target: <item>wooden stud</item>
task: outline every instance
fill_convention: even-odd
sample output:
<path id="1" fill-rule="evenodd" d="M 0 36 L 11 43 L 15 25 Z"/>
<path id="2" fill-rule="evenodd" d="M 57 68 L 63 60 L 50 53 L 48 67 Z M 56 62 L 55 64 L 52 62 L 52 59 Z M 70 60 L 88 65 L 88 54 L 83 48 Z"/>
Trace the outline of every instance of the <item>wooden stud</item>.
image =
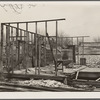
<path id="1" fill-rule="evenodd" d="M 57 48 L 58 44 L 57 46 L 58 38 L 58 22 L 56 20 L 56 61 L 55 72 L 56 70 L 55 74 L 57 77 Z"/>
<path id="2" fill-rule="evenodd" d="M 26 32 L 24 30 L 24 47 L 23 45 L 24 49 L 23 52 L 24 54 L 22 55 L 25 55 L 25 45 L 26 39 L 25 35 L 26 37 Z M 25 57 L 24 56 L 24 58 L 25 58 Z"/>
<path id="3" fill-rule="evenodd" d="M 13 63 L 14 59 L 14 49 L 13 51 L 14 45 L 14 38 L 11 38 L 12 45 L 11 46 L 11 61 L 12 73 L 14 73 L 14 61 Z M 11 37 L 13 37 L 13 28 L 11 28 Z"/>
<path id="4" fill-rule="evenodd" d="M 77 57 L 77 62 L 79 65 L 79 45 L 78 36 L 77 38 L 77 54 L 78 52 Z"/>
<path id="5" fill-rule="evenodd" d="M 25 42 L 26 46 L 25 44 L 26 54 L 25 52 L 26 56 L 25 59 L 26 57 L 26 73 L 27 73 L 28 61 L 28 52 L 29 48 L 28 50 L 29 44 L 28 46 L 29 42 L 29 32 L 26 32 L 26 44 Z M 26 31 L 28 31 L 28 23 L 26 23 Z"/>
<path id="6" fill-rule="evenodd" d="M 17 23 L 16 34 L 16 67 L 18 67 L 19 58 L 18 51 L 18 40 L 19 32 L 18 27 L 19 29 L 19 23 Z"/>
<path id="7" fill-rule="evenodd" d="M 22 30 L 20 30 L 20 39 L 22 42 Z"/>
<path id="8" fill-rule="evenodd" d="M 46 37 L 44 37 L 44 42 L 45 40 L 44 44 L 45 42 L 44 47 L 44 58 L 45 62 L 44 60 L 45 65 L 44 63 L 45 67 L 46 65 Z M 45 36 L 47 32 L 47 22 L 45 22 Z"/>
<path id="9" fill-rule="evenodd" d="M 83 48 L 82 53 L 83 58 L 84 56 L 84 37 L 82 37 Z"/>
<path id="10" fill-rule="evenodd" d="M 38 66 L 39 65 L 38 73 L 40 76 L 40 70 L 41 58 L 41 36 L 39 39 L 39 62 Z"/>
<path id="11" fill-rule="evenodd" d="M 62 19 L 57 19 L 45 20 L 33 21 L 21 22 L 8 22 L 11 24 L 21 23 L 19 24 L 23 23 L 37 23 L 44 22 L 49 21 L 47 22 L 56 21 L 61 21 L 66 19 L 64 18 L 60 18 Z M 4 23 L 7 24 L 8 24 L 8 23 Z"/>
<path id="12" fill-rule="evenodd" d="M 73 44 L 73 36 L 72 38 L 72 46 Z"/>
<path id="13" fill-rule="evenodd" d="M 1 25 L 1 46 L 0 59 L 0 69 L 2 69 L 3 63 L 3 39 L 4 33 L 3 35 L 4 29 L 4 27 L 2 23 Z M 1 70 L 0 70 L 1 73 L 3 71 Z"/>
<path id="14" fill-rule="evenodd" d="M 35 74 L 37 74 L 37 21 L 35 24 L 36 28 L 35 26 L 35 34 L 36 32 L 35 37 Z"/>
<path id="15" fill-rule="evenodd" d="M 6 54 L 7 62 L 7 66 L 6 66 L 8 69 L 8 75 L 10 72 L 10 26 L 6 26 Z"/>

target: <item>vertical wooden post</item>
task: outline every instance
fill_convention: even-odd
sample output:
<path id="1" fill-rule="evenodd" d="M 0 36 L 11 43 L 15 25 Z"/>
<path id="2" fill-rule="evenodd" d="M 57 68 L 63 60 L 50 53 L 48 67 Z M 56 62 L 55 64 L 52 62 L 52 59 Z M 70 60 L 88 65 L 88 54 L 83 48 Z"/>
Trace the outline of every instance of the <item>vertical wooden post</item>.
<path id="1" fill-rule="evenodd" d="M 37 21 L 35 24 L 36 27 L 35 28 L 35 74 L 37 74 Z"/>
<path id="2" fill-rule="evenodd" d="M 84 37 L 82 37 L 83 48 L 82 57 L 84 57 Z"/>
<path id="3" fill-rule="evenodd" d="M 31 42 L 33 45 L 33 34 L 31 34 Z"/>
<path id="4" fill-rule="evenodd" d="M 77 39 L 77 62 L 79 65 L 79 45 L 78 36 Z"/>
<path id="5" fill-rule="evenodd" d="M 41 58 L 41 36 L 39 39 L 39 62 L 38 66 L 39 65 L 38 73 L 40 76 L 40 70 Z"/>
<path id="6" fill-rule="evenodd" d="M 27 40 L 27 44 L 29 48 L 29 32 L 26 32 Z M 28 31 L 28 23 L 26 23 L 26 31 Z"/>
<path id="7" fill-rule="evenodd" d="M 45 45 L 44 50 L 44 55 L 45 65 L 46 67 L 46 36 L 43 38 L 45 38 L 44 42 L 45 41 L 44 47 Z M 45 23 L 45 36 L 47 32 L 47 20 Z"/>
<path id="8" fill-rule="evenodd" d="M 32 62 L 32 68 L 34 65 L 34 57 L 33 59 L 34 55 L 34 49 L 33 38 L 33 34 L 31 34 L 31 43 L 32 49 L 31 47 L 32 51 L 32 55 L 31 60 L 32 58 L 31 64 Z"/>
<path id="9" fill-rule="evenodd" d="M 26 31 L 24 31 L 24 37 L 23 50 L 23 67 L 26 68 Z"/>
<path id="10" fill-rule="evenodd" d="M 16 34 L 16 67 L 18 67 L 19 60 L 18 47 L 18 42 L 19 30 L 19 23 L 17 23 Z"/>
<path id="11" fill-rule="evenodd" d="M 27 73 L 28 61 L 28 52 L 29 48 L 28 50 L 29 38 L 29 33 L 27 32 L 28 30 L 28 23 L 26 23 L 26 47 L 25 45 L 26 53 L 26 58 L 25 56 L 26 60 L 26 73 Z"/>
<path id="12" fill-rule="evenodd" d="M 63 37 L 61 37 L 61 61 L 62 59 L 62 54 L 63 42 Z"/>
<path id="13" fill-rule="evenodd" d="M 72 46 L 73 44 L 73 36 L 72 38 Z"/>
<path id="14" fill-rule="evenodd" d="M 1 58 L 0 61 L 0 68 L 1 70 L 2 69 L 3 63 L 3 37 L 4 39 L 3 35 L 4 37 L 3 33 L 3 29 L 4 27 L 2 23 L 1 24 L 1 45 L 0 58 Z M 0 71 L 1 72 L 3 71 L 0 70 Z"/>
<path id="15" fill-rule="evenodd" d="M 20 30 L 20 39 L 22 42 L 22 30 Z"/>
<path id="16" fill-rule="evenodd" d="M 56 60 L 55 73 L 56 77 L 57 75 L 57 48 L 58 36 L 58 22 L 56 20 Z"/>
<path id="17" fill-rule="evenodd" d="M 23 52 L 24 54 L 25 55 L 25 51 L 26 47 L 25 49 L 26 37 L 26 32 L 24 30 L 24 51 Z M 26 57 L 24 56 L 24 58 Z"/>
<path id="18" fill-rule="evenodd" d="M 7 61 L 8 73 L 10 73 L 10 69 L 9 71 L 10 67 L 10 26 L 6 26 L 6 45 L 7 43 L 6 50 L 6 55 Z"/>
<path id="19" fill-rule="evenodd" d="M 12 44 L 11 49 L 11 61 L 12 73 L 14 72 L 14 61 L 13 63 L 14 59 L 14 49 L 13 51 L 14 45 L 14 41 L 13 32 L 13 28 L 11 28 L 11 43 L 12 41 L 11 46 Z"/>

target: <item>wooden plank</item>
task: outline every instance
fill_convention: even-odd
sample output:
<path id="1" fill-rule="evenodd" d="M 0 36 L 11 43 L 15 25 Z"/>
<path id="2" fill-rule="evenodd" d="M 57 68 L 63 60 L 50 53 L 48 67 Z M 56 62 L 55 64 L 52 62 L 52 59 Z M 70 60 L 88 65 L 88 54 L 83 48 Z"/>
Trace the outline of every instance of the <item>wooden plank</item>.
<path id="1" fill-rule="evenodd" d="M 44 37 L 44 42 L 45 40 L 44 45 L 44 62 L 45 64 L 43 65 L 46 65 L 46 37 Z M 47 32 L 47 22 L 45 22 L 45 36 Z"/>
<path id="2" fill-rule="evenodd" d="M 23 29 L 15 27 L 10 25 L 10 27 L 17 29 L 24 31 L 28 33 L 35 34 L 35 32 L 27 31 Z M 37 35 L 42 36 L 44 35 L 37 34 Z M 6 26 L 8 26 L 7 24 Z"/>
<path id="3" fill-rule="evenodd" d="M 82 41 L 83 45 L 82 50 L 83 48 L 82 53 L 82 57 L 84 57 L 84 37 L 82 37 Z"/>
<path id="4" fill-rule="evenodd" d="M 54 61 L 55 67 L 56 70 L 56 60 L 53 53 L 53 49 L 50 41 L 50 38 L 47 32 L 46 35 L 48 39 L 50 47 L 51 53 Z"/>
<path id="5" fill-rule="evenodd" d="M 25 58 L 26 64 L 26 73 L 27 73 L 28 61 L 27 63 L 28 59 L 29 46 L 28 43 L 29 45 L 29 33 L 27 32 L 28 30 L 28 23 L 26 23 L 26 41 L 25 45 L 26 53 L 24 54 L 26 54 Z"/>
<path id="6" fill-rule="evenodd" d="M 10 33 L 10 27 L 8 26 L 6 26 L 6 55 L 7 61 L 6 66 L 8 70 L 8 74 L 9 73 L 10 63 L 10 37 L 9 39 Z"/>
<path id="7" fill-rule="evenodd" d="M 79 65 L 79 45 L 78 36 L 77 39 L 77 62 Z"/>
<path id="8" fill-rule="evenodd" d="M 13 63 L 14 59 L 14 49 L 13 51 L 14 45 L 14 38 L 11 38 L 11 43 L 12 41 L 11 52 L 12 52 L 11 55 L 11 61 L 12 73 L 14 72 L 14 61 Z M 11 37 L 13 36 L 13 28 L 11 28 Z"/>
<path id="9" fill-rule="evenodd" d="M 73 79 L 72 83 L 73 85 L 77 84 L 84 85 L 90 85 L 94 86 L 98 88 L 100 88 L 100 81 L 90 80 L 86 80 L 76 79 L 78 80 L 74 79 Z"/>
<path id="10" fill-rule="evenodd" d="M 1 68 L 3 65 L 3 41 L 4 33 L 3 35 L 4 30 L 4 26 L 5 25 L 1 24 L 1 45 L 0 58 L 0 70 Z M 2 71 L 0 71 L 0 72 L 1 72 Z"/>
<path id="11" fill-rule="evenodd" d="M 20 39 L 22 42 L 22 30 L 20 30 Z"/>
<path id="12" fill-rule="evenodd" d="M 39 67 L 38 69 L 38 73 L 40 76 L 40 71 L 41 59 L 41 36 L 39 39 L 39 65 L 38 63 Z"/>
<path id="13" fill-rule="evenodd" d="M 58 40 L 58 22 L 56 20 L 56 59 L 55 72 L 56 77 L 57 75 L 57 58 L 58 60 L 57 56 L 57 52 Z"/>
<path id="14" fill-rule="evenodd" d="M 77 79 L 79 74 L 79 70 L 78 72 L 77 70 L 76 77 L 75 79 Z"/>
<path id="15" fill-rule="evenodd" d="M 36 32 L 35 37 L 35 76 L 37 73 L 37 21 L 35 24 L 35 34 Z"/>
<path id="16" fill-rule="evenodd" d="M 69 37 L 65 37 L 61 36 L 61 37 L 58 36 L 58 38 L 80 38 L 85 37 L 90 37 L 88 36 L 77 36 Z M 57 37 L 55 36 L 49 36 L 52 37 Z"/>
<path id="17" fill-rule="evenodd" d="M 4 24 L 8 24 L 8 23 L 12 24 L 21 23 L 19 24 L 24 23 L 36 23 L 48 21 L 48 22 L 55 21 L 61 21 L 66 19 L 64 18 L 60 18 L 62 19 L 57 19 L 45 20 L 34 21 L 30 21 L 20 22 L 12 22 L 2 23 Z"/>
<path id="18" fill-rule="evenodd" d="M 28 79 L 32 78 L 37 79 L 47 79 L 59 81 L 63 81 L 67 76 L 57 76 L 43 75 L 39 75 L 27 74 L 28 75 L 22 74 L 9 74 L 9 75 L 5 73 L 5 75 L 4 73 L 5 77 L 18 78 Z"/>
<path id="19" fill-rule="evenodd" d="M 73 44 L 73 36 L 72 38 L 72 46 Z"/>
<path id="20" fill-rule="evenodd" d="M 16 36 L 17 42 L 17 56 L 18 56 L 17 60 L 18 58 L 17 62 L 17 66 L 19 69 L 19 65 L 20 53 L 20 46 L 19 39 L 20 41 L 19 29 L 19 23 L 17 23 L 17 35 L 16 33 L 17 38 Z"/>

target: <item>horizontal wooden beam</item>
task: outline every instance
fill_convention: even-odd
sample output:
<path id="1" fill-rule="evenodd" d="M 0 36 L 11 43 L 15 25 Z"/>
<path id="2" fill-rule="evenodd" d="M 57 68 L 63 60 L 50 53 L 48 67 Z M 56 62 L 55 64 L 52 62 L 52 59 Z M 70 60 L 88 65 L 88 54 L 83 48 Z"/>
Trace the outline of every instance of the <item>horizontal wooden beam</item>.
<path id="1" fill-rule="evenodd" d="M 80 38 L 87 37 L 91 37 L 89 36 L 79 36 L 67 37 L 59 37 L 58 35 L 58 38 Z M 57 37 L 55 36 L 48 36 L 51 37 Z"/>
<path id="2" fill-rule="evenodd" d="M 100 88 L 100 81 L 90 80 L 85 80 L 77 79 L 73 79 L 72 83 L 73 85 L 77 84 L 86 85 L 90 85 Z"/>
<path id="3" fill-rule="evenodd" d="M 54 76 L 50 75 L 52 76 L 48 75 L 35 75 L 29 74 L 31 75 L 19 74 L 9 74 L 8 76 L 8 73 L 4 73 L 4 76 L 8 78 L 13 78 L 24 79 L 28 79 L 32 78 L 37 79 L 47 79 L 59 81 L 63 81 L 66 77 L 67 79 L 67 76 Z"/>
<path id="4" fill-rule="evenodd" d="M 30 21 L 20 22 L 6 22 L 2 24 L 15 24 L 20 23 L 18 24 L 27 23 L 34 23 L 38 22 L 36 23 L 45 22 L 49 22 L 54 21 L 58 21 L 67 20 L 64 18 L 60 18 L 62 19 L 57 19 L 45 20 L 34 21 Z"/>

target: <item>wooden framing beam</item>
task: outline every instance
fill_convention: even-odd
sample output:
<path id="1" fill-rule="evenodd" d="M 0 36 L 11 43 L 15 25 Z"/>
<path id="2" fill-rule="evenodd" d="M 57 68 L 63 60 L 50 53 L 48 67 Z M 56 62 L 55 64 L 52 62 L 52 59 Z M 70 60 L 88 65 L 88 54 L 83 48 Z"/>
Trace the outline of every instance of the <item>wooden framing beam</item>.
<path id="1" fill-rule="evenodd" d="M 58 61 L 57 56 L 57 52 L 58 40 L 58 22 L 56 20 L 56 59 L 55 72 L 56 77 L 57 75 L 57 59 Z"/>
<path id="2" fill-rule="evenodd" d="M 57 37 L 59 38 L 79 38 L 86 37 L 90 37 L 88 36 L 74 36 L 72 37 Z M 55 37 L 57 36 L 48 36 L 51 37 Z"/>
<path id="3" fill-rule="evenodd" d="M 34 21 L 30 21 L 20 22 L 6 22 L 2 24 L 14 24 L 21 23 L 19 24 L 24 23 L 36 23 L 45 22 L 58 21 L 67 20 L 64 18 L 60 18 L 62 19 L 57 19 L 45 20 Z"/>
<path id="4" fill-rule="evenodd" d="M 26 42 L 25 46 L 26 52 L 26 61 L 25 59 L 26 63 L 26 73 L 27 73 L 28 61 L 28 54 L 29 50 L 28 52 L 29 48 L 28 50 L 29 46 L 28 43 L 29 45 L 29 38 L 28 27 L 28 23 L 26 23 Z"/>
<path id="5" fill-rule="evenodd" d="M 3 64 L 3 39 L 4 33 L 3 35 L 4 30 L 4 26 L 5 25 L 1 24 L 1 45 L 0 58 L 0 70 L 2 68 Z"/>
<path id="6" fill-rule="evenodd" d="M 38 71 L 38 75 L 40 75 L 40 71 L 41 61 L 41 36 L 39 39 L 39 57 L 38 61 L 39 59 L 38 64 L 39 62 L 38 67 L 39 65 Z"/>
<path id="7" fill-rule="evenodd" d="M 10 69 L 9 71 L 10 65 L 10 44 L 9 46 L 10 42 L 10 37 L 9 39 L 10 35 L 10 27 L 8 26 L 6 26 L 6 54 L 7 62 L 7 66 L 6 66 L 8 70 L 8 73 L 10 73 Z"/>
<path id="8" fill-rule="evenodd" d="M 22 42 L 22 36 L 23 38 L 22 34 L 22 30 L 20 30 L 20 39 Z"/>
<path id="9" fill-rule="evenodd" d="M 82 55 L 84 58 L 84 37 L 82 37 L 83 48 L 81 49 L 83 49 L 82 51 Z"/>
<path id="10" fill-rule="evenodd" d="M 12 73 L 14 72 L 14 61 L 13 63 L 14 59 L 14 52 L 13 48 L 14 44 L 14 38 L 11 38 L 12 45 L 11 48 L 11 53 L 12 51 L 11 56 L 11 61 Z M 13 36 L 13 28 L 11 28 L 11 36 Z"/>
<path id="11" fill-rule="evenodd" d="M 36 25 L 35 30 L 36 34 L 35 35 L 35 76 L 37 73 L 37 21 L 35 24 L 35 27 Z"/>
<path id="12" fill-rule="evenodd" d="M 44 47 L 45 45 L 44 52 L 44 58 L 45 62 L 44 60 L 45 64 L 43 65 L 46 65 L 46 37 L 44 37 L 45 41 L 44 39 L 45 42 Z M 45 34 L 47 34 L 47 22 L 45 22 Z"/>
<path id="13" fill-rule="evenodd" d="M 10 27 L 21 30 L 22 31 L 33 34 L 37 34 L 34 32 L 29 31 L 19 28 L 15 27 L 10 25 Z M 36 35 L 42 36 L 43 36 L 43 35 L 36 33 L 38 34 Z M 7 26 L 9 25 L 4 25 Z"/>
<path id="14" fill-rule="evenodd" d="M 77 57 L 77 62 L 79 65 L 79 45 L 78 36 L 77 38 L 77 54 L 78 52 Z"/>

